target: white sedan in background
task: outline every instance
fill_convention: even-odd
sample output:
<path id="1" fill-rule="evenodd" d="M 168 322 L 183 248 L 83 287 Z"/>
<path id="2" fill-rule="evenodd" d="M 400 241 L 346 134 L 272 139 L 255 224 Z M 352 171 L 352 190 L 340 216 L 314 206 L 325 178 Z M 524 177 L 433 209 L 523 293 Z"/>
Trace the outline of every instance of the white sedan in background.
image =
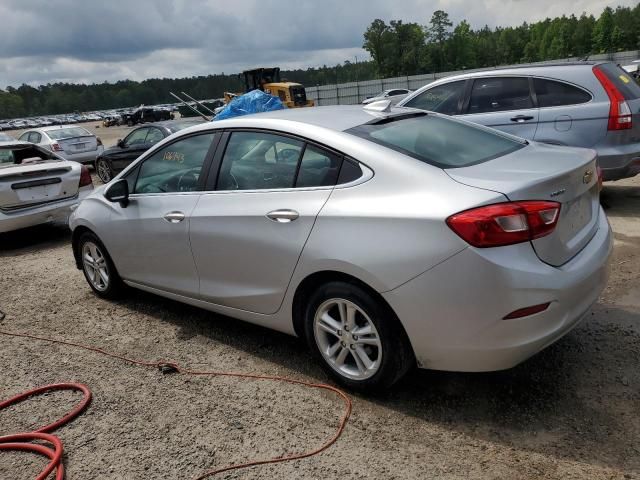
<path id="1" fill-rule="evenodd" d="M 101 139 L 84 128 L 76 126 L 64 125 L 56 125 L 45 127 L 37 128 L 26 131 L 19 137 L 19 140 L 36 144 L 54 153 L 67 160 L 71 160 L 84 164 L 94 164 L 98 156 L 102 155 L 104 148 Z"/>
<path id="2" fill-rule="evenodd" d="M 81 165 L 76 162 L 64 160 L 53 153 L 31 143 L 14 140 L 0 141 L 0 233 L 11 231 L 40 224 L 56 222 L 66 223 L 73 208 L 93 190 L 92 180 L 87 166 Z"/>

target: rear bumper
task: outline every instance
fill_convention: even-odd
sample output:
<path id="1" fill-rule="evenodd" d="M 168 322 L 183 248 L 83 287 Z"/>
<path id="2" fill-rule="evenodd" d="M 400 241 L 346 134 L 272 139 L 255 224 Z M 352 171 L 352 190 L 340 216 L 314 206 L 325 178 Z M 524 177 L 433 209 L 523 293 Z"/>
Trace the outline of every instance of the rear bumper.
<path id="1" fill-rule="evenodd" d="M 74 161 L 83 164 L 89 164 L 93 165 L 98 156 L 102 154 L 105 148 L 99 145 L 96 150 L 87 152 L 79 153 L 75 153 L 69 154 L 65 152 L 56 152 L 60 155 L 67 160 Z"/>
<path id="2" fill-rule="evenodd" d="M 8 232 L 37 225 L 49 223 L 62 223 L 67 224 L 69 216 L 79 203 L 83 199 L 93 191 L 93 186 L 87 186 L 80 189 L 77 195 L 71 198 L 28 209 L 7 213 L 0 211 L 0 233 Z"/>
<path id="3" fill-rule="evenodd" d="M 612 247 L 612 234 L 606 217 L 601 209 L 598 231 L 584 249 L 569 262 L 561 267 L 552 267 L 540 261 L 528 243 L 493 249 L 468 248 L 429 271 L 393 290 L 383 294 L 400 319 L 408 335 L 420 367 L 441 370 L 477 372 L 500 370 L 513 367 L 553 343 L 573 328 L 596 302 L 608 279 L 608 260 Z M 548 302 L 552 303 L 546 311 L 520 319 L 501 320 L 508 314 L 518 309 Z"/>
<path id="4" fill-rule="evenodd" d="M 632 177 L 640 173 L 640 145 L 631 145 L 631 151 L 621 152 L 618 148 L 612 149 L 598 149 L 598 163 L 602 170 L 604 181 L 612 181 Z"/>

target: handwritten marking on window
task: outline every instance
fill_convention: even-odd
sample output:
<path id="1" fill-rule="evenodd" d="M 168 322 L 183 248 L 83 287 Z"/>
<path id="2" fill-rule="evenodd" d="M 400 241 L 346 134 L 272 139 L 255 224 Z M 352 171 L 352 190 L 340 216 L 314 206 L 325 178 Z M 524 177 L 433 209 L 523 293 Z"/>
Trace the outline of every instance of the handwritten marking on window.
<path id="1" fill-rule="evenodd" d="M 185 157 L 183 153 L 178 152 L 166 151 L 163 156 L 163 160 L 168 161 L 174 161 L 181 164 L 184 163 Z"/>

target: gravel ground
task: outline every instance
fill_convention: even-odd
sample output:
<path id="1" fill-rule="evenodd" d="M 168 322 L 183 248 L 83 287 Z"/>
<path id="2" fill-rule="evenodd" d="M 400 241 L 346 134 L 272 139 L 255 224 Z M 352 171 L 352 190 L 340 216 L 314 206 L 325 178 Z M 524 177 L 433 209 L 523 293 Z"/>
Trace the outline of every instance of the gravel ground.
<path id="1" fill-rule="evenodd" d="M 268 478 L 415 479 L 502 478 L 626 479 L 640 476 L 640 178 L 607 185 L 603 197 L 616 237 L 610 285 L 585 322 L 560 341 L 513 370 L 488 374 L 458 374 L 415 370 L 390 393 L 377 397 L 353 396 L 354 412 L 341 439 L 330 450 L 305 460 L 223 474 L 219 478 L 248 479 Z M 214 467 L 318 447 L 333 432 L 342 412 L 342 403 L 331 394 L 292 385 L 227 378 L 199 378 L 164 374 L 84 351 L 39 342 L 1 336 L 0 341 L 0 399 L 36 386 L 60 381 L 79 381 L 91 386 L 95 401 L 81 417 L 56 432 L 65 443 L 67 479 L 188 479 Z M 172 359 L 189 368 L 225 370 L 287 376 L 314 382 L 328 381 L 299 340 L 137 291 L 115 304 L 94 297 L 73 262 L 66 228 L 42 227 L 0 236 L 0 309 L 7 315 L 0 328 L 82 342 L 141 359 Z M 0 435 L 27 430 L 56 419 L 79 400 L 79 395 L 64 392 L 47 395 L 0 412 Z M 0 480 L 33 479 L 45 460 L 20 453 L 0 454 Z"/>

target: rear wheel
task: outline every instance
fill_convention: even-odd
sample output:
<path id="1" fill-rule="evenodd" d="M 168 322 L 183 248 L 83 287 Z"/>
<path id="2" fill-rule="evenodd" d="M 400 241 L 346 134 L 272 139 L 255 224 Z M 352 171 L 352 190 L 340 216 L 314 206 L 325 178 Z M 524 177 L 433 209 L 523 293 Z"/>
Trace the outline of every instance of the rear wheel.
<path id="1" fill-rule="evenodd" d="M 122 290 L 123 283 L 116 270 L 114 265 L 105 248 L 99 240 L 93 233 L 87 232 L 82 235 L 78 243 L 78 251 L 81 259 L 83 271 L 85 278 L 94 292 L 102 298 L 113 299 L 119 296 Z"/>
<path id="2" fill-rule="evenodd" d="M 310 346 L 326 371 L 339 382 L 348 387 L 356 390 L 371 391 L 386 389 L 399 380 L 415 362 L 411 347 L 396 317 L 389 307 L 366 290 L 358 285 L 340 281 L 326 283 L 310 296 L 305 313 L 305 333 Z"/>
<path id="3" fill-rule="evenodd" d="M 98 159 L 96 162 L 96 167 L 97 173 L 100 179 L 103 183 L 107 183 L 111 181 L 113 177 L 113 171 L 110 164 L 107 160 L 103 159 Z"/>

